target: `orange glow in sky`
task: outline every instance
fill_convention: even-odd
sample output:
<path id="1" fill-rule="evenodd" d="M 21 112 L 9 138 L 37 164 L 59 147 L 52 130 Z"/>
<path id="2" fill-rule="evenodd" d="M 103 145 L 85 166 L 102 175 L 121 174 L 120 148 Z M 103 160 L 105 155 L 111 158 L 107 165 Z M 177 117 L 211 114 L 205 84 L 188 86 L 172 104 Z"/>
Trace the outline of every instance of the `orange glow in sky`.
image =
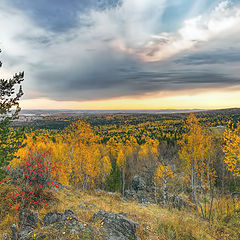
<path id="1" fill-rule="evenodd" d="M 112 110 L 124 110 L 162 109 L 212 109 L 227 108 L 240 107 L 240 90 L 235 90 L 231 89 L 225 90 L 222 89 L 217 91 L 215 90 L 204 92 L 197 93 L 193 90 L 186 91 L 182 92 L 167 93 L 156 93 L 149 96 L 127 97 L 122 97 L 110 99 L 103 100 L 85 101 L 58 101 L 47 99 L 38 99 L 22 100 L 21 105 L 23 109 L 65 109 L 88 110 L 86 109 L 99 110 L 103 109 Z"/>

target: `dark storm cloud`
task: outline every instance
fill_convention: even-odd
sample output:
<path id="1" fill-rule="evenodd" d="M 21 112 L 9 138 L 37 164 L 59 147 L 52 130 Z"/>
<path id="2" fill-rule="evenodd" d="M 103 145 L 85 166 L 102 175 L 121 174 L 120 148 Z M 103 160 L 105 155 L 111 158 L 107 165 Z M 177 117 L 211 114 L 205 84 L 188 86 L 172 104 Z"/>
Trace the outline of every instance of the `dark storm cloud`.
<path id="1" fill-rule="evenodd" d="M 239 62 L 240 64 L 240 53 L 239 48 L 231 48 L 229 49 L 220 49 L 213 51 L 203 52 L 191 54 L 188 55 L 180 58 L 181 59 L 176 60 L 177 63 L 180 63 L 188 65 L 193 65 L 212 64 L 221 64 Z"/>
<path id="2" fill-rule="evenodd" d="M 56 67 L 57 68 L 52 67 L 47 69 L 46 71 L 42 71 L 42 67 L 40 65 L 38 70 L 36 70 L 34 75 L 37 80 L 36 84 L 41 87 L 39 89 L 52 98 L 59 99 L 63 98 L 68 100 L 75 99 L 96 99 L 108 97 L 112 97 L 116 95 L 121 95 L 130 90 L 128 86 L 131 81 L 126 76 L 137 71 L 139 67 L 139 62 L 137 62 L 133 59 L 127 56 L 120 54 L 116 55 L 104 52 L 105 53 L 97 53 L 94 50 L 92 59 L 85 64 L 82 64 L 83 61 L 81 56 L 77 57 L 72 65 L 68 69 Z"/>
<path id="3" fill-rule="evenodd" d="M 40 90 L 52 99 L 59 100 L 86 100 L 105 99 L 115 97 L 130 95 L 138 95 L 151 92 L 166 90 L 178 90 L 204 88 L 215 88 L 240 84 L 240 79 L 227 74 L 219 73 L 213 71 L 209 69 L 195 70 L 189 68 L 181 69 L 178 65 L 174 65 L 164 70 L 160 63 L 157 71 L 155 63 L 155 70 L 152 69 L 151 64 L 147 68 L 139 62 L 126 56 L 122 56 L 121 58 L 117 58 L 108 54 L 99 54 L 99 56 L 94 56 L 93 67 L 83 68 L 77 65 L 73 66 L 66 71 L 65 69 L 62 71 L 50 69 L 46 72 L 41 71 L 37 73 L 36 79 L 40 79 L 36 85 L 40 86 Z"/>

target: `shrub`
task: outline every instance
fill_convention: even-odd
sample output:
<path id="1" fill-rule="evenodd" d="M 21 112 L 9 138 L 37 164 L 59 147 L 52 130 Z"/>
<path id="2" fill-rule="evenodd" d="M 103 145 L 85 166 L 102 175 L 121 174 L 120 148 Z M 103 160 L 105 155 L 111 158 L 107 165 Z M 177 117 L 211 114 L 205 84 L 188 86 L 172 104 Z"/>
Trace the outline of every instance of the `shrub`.
<path id="1" fill-rule="evenodd" d="M 9 207 L 14 205 L 16 209 L 31 208 L 43 207 L 47 208 L 48 202 L 54 198 L 54 191 L 59 187 L 57 183 L 54 182 L 52 175 L 57 167 L 45 159 L 49 156 L 50 152 L 49 151 L 42 153 L 35 152 L 35 154 L 31 153 L 29 155 L 24 161 L 24 163 L 20 169 L 22 169 L 22 176 L 17 179 L 15 174 L 16 170 L 8 169 L 9 179 L 1 184 L 8 183 L 11 181 L 17 185 L 16 189 L 10 192 L 9 201 Z"/>

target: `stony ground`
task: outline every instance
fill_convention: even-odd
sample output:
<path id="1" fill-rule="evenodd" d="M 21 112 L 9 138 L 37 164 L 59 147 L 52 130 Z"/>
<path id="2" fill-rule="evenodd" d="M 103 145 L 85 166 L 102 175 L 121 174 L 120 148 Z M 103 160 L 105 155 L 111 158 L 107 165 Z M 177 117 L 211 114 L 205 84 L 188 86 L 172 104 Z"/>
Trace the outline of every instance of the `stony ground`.
<path id="1" fill-rule="evenodd" d="M 101 191 L 85 192 L 68 188 L 64 188 L 58 192 L 57 197 L 58 201 L 52 202 L 47 209 L 38 210 L 37 215 L 38 221 L 35 221 L 30 233 L 22 233 L 26 234 L 24 239 L 96 239 L 123 240 L 128 239 L 157 240 L 211 240 L 215 239 L 224 240 L 235 240 L 240 239 L 240 234 L 239 230 L 240 222 L 240 215 L 233 215 L 235 212 L 228 208 L 228 216 L 223 212 L 217 212 L 224 207 L 222 202 L 217 203 L 215 211 L 216 218 L 211 225 L 200 218 L 197 212 L 186 210 L 177 210 L 173 208 L 164 208 L 154 204 L 140 204 L 134 201 L 125 199 L 119 194 L 113 194 Z M 6 236 L 11 233 L 10 224 L 18 222 L 19 217 L 15 214 L 14 216 L 9 213 L 8 217 L 0 223 L 0 229 L 2 237 Z M 14 231 L 14 224 L 11 229 Z"/>

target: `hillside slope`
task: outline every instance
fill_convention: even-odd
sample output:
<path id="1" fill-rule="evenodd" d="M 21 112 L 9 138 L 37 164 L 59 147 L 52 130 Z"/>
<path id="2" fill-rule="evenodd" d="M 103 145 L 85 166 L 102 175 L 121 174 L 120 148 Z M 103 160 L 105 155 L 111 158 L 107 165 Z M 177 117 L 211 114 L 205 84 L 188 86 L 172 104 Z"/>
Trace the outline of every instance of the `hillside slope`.
<path id="1" fill-rule="evenodd" d="M 30 234 L 28 239 L 104 239 L 104 234 L 101 228 L 104 227 L 101 221 L 93 221 L 93 215 L 100 210 L 120 214 L 138 223 L 136 235 L 143 240 L 153 240 L 157 239 L 166 240 L 203 240 L 224 239 L 237 240 L 240 236 L 239 229 L 240 223 L 239 213 L 228 208 L 228 213 L 221 213 L 222 205 L 228 202 L 218 201 L 215 206 L 215 219 L 211 226 L 199 217 L 196 212 L 179 211 L 175 209 L 163 208 L 158 205 L 145 205 L 132 201 L 128 201 L 119 194 L 113 194 L 101 191 L 89 192 L 84 192 L 68 188 L 60 189 L 57 195 L 57 201 L 50 203 L 47 209 L 38 210 L 39 217 L 42 223 L 45 215 L 50 212 L 56 210 L 62 214 L 66 209 L 70 209 L 79 220 L 92 233 L 85 235 L 81 235 L 69 230 L 66 225 L 57 228 L 47 227 L 42 227 L 39 223 L 34 232 Z M 8 212 L 8 216 L 0 223 L 1 236 L 7 236 L 2 234 L 10 230 L 9 226 L 14 222 L 16 223 L 18 219 L 17 212 L 13 209 Z"/>

